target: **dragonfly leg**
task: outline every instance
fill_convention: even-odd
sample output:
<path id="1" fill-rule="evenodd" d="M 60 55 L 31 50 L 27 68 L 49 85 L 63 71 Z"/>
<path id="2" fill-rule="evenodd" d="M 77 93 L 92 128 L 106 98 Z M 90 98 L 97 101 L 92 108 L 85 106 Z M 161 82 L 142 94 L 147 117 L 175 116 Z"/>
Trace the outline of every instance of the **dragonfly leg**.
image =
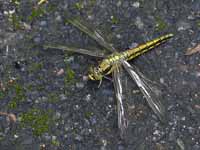
<path id="1" fill-rule="evenodd" d="M 114 69 L 116 69 L 116 67 L 112 66 L 110 70 L 105 74 L 108 75 L 113 72 Z"/>
<path id="2" fill-rule="evenodd" d="M 102 82 L 102 78 L 100 81 L 99 79 L 99 83 L 98 88 L 100 88 Z"/>
<path id="3" fill-rule="evenodd" d="M 107 76 L 103 76 L 104 78 L 112 82 L 113 82 L 113 79 Z"/>

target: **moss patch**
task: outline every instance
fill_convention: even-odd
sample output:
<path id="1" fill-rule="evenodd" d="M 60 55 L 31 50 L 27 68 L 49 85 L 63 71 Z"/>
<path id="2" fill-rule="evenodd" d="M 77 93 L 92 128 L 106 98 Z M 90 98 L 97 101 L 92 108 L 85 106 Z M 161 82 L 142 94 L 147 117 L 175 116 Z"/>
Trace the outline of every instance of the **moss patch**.
<path id="1" fill-rule="evenodd" d="M 22 127 L 28 127 L 32 128 L 33 132 L 34 135 L 39 136 L 46 132 L 48 132 L 52 123 L 52 120 L 50 116 L 51 111 L 45 111 L 35 108 L 32 109 L 25 113 L 22 113 L 20 116 L 20 120 Z"/>
<path id="2" fill-rule="evenodd" d="M 31 14 L 28 18 L 28 21 L 32 22 L 33 20 L 44 15 L 46 12 L 46 10 L 42 7 L 35 7 L 34 9 L 33 7 Z"/>
<path id="3" fill-rule="evenodd" d="M 39 62 L 41 63 L 32 63 L 30 67 L 29 68 L 29 72 L 31 73 L 36 72 L 42 69 L 43 67 L 43 62 Z"/>
<path id="4" fill-rule="evenodd" d="M 20 103 L 25 101 L 26 99 L 26 92 L 23 86 L 17 83 L 13 84 L 11 88 L 13 88 L 10 90 L 14 90 L 14 95 L 12 99 L 8 104 L 8 108 L 14 109 L 18 107 L 16 106 L 20 104 Z"/>
<path id="5" fill-rule="evenodd" d="M 113 16 L 111 16 L 111 20 L 112 24 L 118 24 L 119 20 L 118 21 L 117 17 Z"/>
<path id="6" fill-rule="evenodd" d="M 74 83 L 75 81 L 75 73 L 69 66 L 68 64 L 66 67 L 66 74 L 64 78 L 64 81 L 65 85 L 69 85 Z"/>
<path id="7" fill-rule="evenodd" d="M 156 22 L 156 31 L 160 31 L 164 30 L 167 26 L 167 23 L 161 18 L 157 16 L 156 18 L 155 16 Z"/>
<path id="8" fill-rule="evenodd" d="M 59 102 L 59 97 L 57 93 L 50 93 L 48 96 L 48 102 L 51 103 L 55 103 Z"/>
<path id="9" fill-rule="evenodd" d="M 74 5 L 75 8 L 79 10 L 83 9 L 84 7 L 83 2 L 76 2 Z"/>
<path id="10" fill-rule="evenodd" d="M 60 144 L 61 143 L 57 140 L 53 140 L 52 139 L 51 144 L 55 146 L 59 146 Z"/>
<path id="11" fill-rule="evenodd" d="M 1 90 L 0 91 L 0 100 L 2 100 L 5 96 L 5 92 Z"/>
<path id="12" fill-rule="evenodd" d="M 198 20 L 197 23 L 197 27 L 199 27 L 200 29 L 200 20 Z"/>

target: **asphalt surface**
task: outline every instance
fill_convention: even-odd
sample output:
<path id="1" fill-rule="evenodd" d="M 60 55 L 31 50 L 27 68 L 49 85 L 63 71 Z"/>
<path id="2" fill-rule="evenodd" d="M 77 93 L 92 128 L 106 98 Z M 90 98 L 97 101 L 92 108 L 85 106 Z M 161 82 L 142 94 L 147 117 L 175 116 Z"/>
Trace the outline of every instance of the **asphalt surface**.
<path id="1" fill-rule="evenodd" d="M 11 1 L 0 1 L 0 111 L 5 113 L 0 116 L 0 150 L 7 150 L 67 150 L 94 150 L 98 149 L 103 150 L 200 150 L 200 94 L 198 86 L 200 82 L 199 53 L 189 56 L 184 55 L 187 49 L 193 47 L 200 42 L 200 2 L 187 0 L 154 0 L 150 1 L 144 0 L 133 1 L 123 0 L 119 1 L 105 0 L 86 0 L 82 1 L 66 0 L 51 0 L 38 6 L 36 0 L 29 1 L 23 0 L 15 0 Z M 124 89 L 130 94 L 125 97 L 126 111 L 128 112 L 129 126 L 126 137 L 122 139 L 119 134 L 119 130 L 117 126 L 117 105 L 112 82 L 104 79 L 100 88 L 98 88 L 98 82 L 84 80 L 89 67 L 98 63 L 101 59 L 70 53 L 55 49 L 43 49 L 44 44 L 68 45 L 82 48 L 97 49 L 102 49 L 97 43 L 67 22 L 67 17 L 77 17 L 94 28 L 100 30 L 108 42 L 112 43 L 117 50 L 121 51 L 131 48 L 168 33 L 173 33 L 175 36 L 160 46 L 130 62 L 138 67 L 142 73 L 152 81 L 162 93 L 162 102 L 165 106 L 167 122 L 163 125 L 149 107 L 136 85 L 127 77 Z M 17 121 L 10 119 L 7 114 L 15 114 Z"/>

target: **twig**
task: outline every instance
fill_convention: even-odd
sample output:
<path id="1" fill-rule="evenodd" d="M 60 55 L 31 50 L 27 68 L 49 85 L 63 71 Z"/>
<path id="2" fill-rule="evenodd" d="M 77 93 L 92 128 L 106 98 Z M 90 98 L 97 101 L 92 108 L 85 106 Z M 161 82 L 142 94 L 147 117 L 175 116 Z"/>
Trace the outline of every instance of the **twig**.
<path id="1" fill-rule="evenodd" d="M 185 55 L 191 55 L 195 53 L 200 52 L 200 44 L 197 44 L 196 46 L 192 48 L 188 48 Z"/>
<path id="2" fill-rule="evenodd" d="M 3 115 L 8 117 L 9 121 L 14 123 L 15 121 L 16 123 L 16 119 L 17 120 L 15 115 L 12 113 L 0 112 L 0 115 Z"/>

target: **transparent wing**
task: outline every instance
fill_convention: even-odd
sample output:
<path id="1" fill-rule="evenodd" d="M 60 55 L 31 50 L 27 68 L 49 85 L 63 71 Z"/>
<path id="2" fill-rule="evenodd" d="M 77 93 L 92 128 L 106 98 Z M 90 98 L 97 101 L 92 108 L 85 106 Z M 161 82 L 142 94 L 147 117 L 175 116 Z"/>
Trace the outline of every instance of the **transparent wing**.
<path id="1" fill-rule="evenodd" d="M 68 47 L 69 46 L 55 45 L 44 45 L 43 47 L 46 49 L 52 48 L 50 49 L 60 49 L 60 50 L 72 52 L 82 54 L 91 56 L 96 57 L 104 58 L 105 57 L 104 54 L 98 51 L 93 50 L 89 50 L 80 48 Z"/>
<path id="2" fill-rule="evenodd" d="M 71 24 L 76 27 L 83 32 L 89 36 L 94 40 L 101 46 L 105 48 L 107 50 L 111 52 L 115 52 L 116 51 L 114 47 L 112 45 L 105 41 L 105 40 L 99 32 L 91 28 L 87 27 L 86 22 L 85 24 L 81 23 L 82 22 L 84 21 L 82 21 L 80 22 L 78 19 L 68 19 L 67 21 Z"/>
<path id="3" fill-rule="evenodd" d="M 116 64 L 112 66 L 114 67 L 113 70 L 113 77 L 115 93 L 117 101 L 117 105 L 118 117 L 118 126 L 120 130 L 120 133 L 121 137 L 124 137 L 125 132 L 127 127 L 128 127 L 128 121 L 125 116 L 125 112 L 124 108 L 125 109 L 123 105 L 123 98 L 121 78 L 122 74 L 121 75 L 121 70 L 122 68 Z"/>
<path id="4" fill-rule="evenodd" d="M 151 86 L 151 85 L 148 79 L 139 71 L 137 67 L 133 65 L 131 66 L 127 61 L 123 60 L 122 63 L 125 69 L 129 74 L 131 77 L 137 84 L 141 91 L 145 97 L 149 105 L 154 112 L 159 118 L 160 120 L 164 122 L 165 120 L 165 112 L 164 107 L 161 102 L 158 96 L 154 90 L 155 90 L 155 88 Z"/>

